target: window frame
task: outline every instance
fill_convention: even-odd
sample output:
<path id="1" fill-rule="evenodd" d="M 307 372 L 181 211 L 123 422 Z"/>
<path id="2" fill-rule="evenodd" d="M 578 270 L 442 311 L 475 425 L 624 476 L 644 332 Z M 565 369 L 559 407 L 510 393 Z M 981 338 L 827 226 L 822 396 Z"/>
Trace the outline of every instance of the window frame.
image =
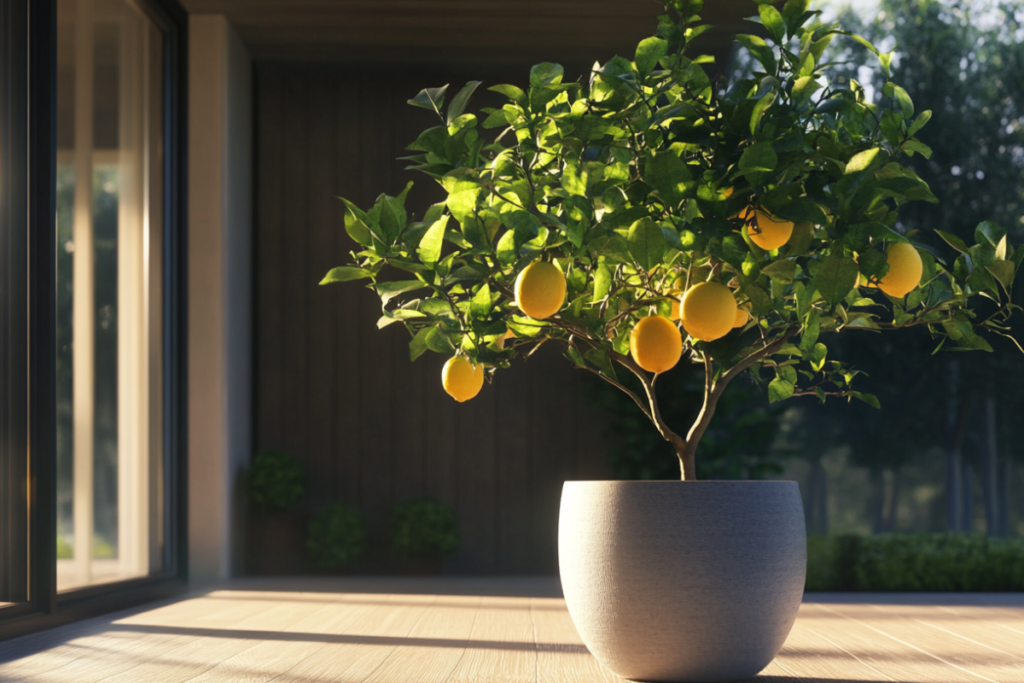
<path id="1" fill-rule="evenodd" d="M 16 154 L 0 161 L 12 187 L 22 178 L 27 179 L 11 193 L 7 215 L 24 220 L 8 220 L 12 245 L 24 245 L 28 257 L 20 272 L 9 270 L 9 300 L 28 303 L 15 325 L 0 326 L 0 361 L 18 361 L 28 369 L 23 382 L 8 383 L 0 397 L 9 406 L 23 406 L 26 419 L 3 435 L 9 443 L 25 444 L 23 452 L 0 445 L 0 472 L 20 458 L 28 463 L 27 558 L 27 601 L 0 608 L 0 640 L 184 592 L 187 580 L 187 303 L 186 298 L 187 208 L 187 14 L 176 0 L 134 0 L 163 35 L 163 218 L 164 222 L 163 265 L 164 486 L 167 505 L 164 571 L 148 576 L 57 593 L 56 560 L 56 208 L 56 0 L 0 0 L 7 47 L 2 59 L 3 83 L 9 83 L 10 134 L 1 140 L 13 140 Z M 0 251 L 0 267 L 7 265 Z"/>

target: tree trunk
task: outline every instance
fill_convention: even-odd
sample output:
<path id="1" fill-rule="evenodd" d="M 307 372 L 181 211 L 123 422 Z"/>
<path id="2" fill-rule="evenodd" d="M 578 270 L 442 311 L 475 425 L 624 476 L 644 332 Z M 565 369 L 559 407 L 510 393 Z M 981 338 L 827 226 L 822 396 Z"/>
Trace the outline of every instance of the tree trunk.
<path id="1" fill-rule="evenodd" d="M 681 479 L 685 481 L 694 481 L 697 479 L 695 465 L 695 446 L 691 447 L 692 446 L 688 443 L 681 447 L 677 447 L 677 454 L 680 464 Z"/>

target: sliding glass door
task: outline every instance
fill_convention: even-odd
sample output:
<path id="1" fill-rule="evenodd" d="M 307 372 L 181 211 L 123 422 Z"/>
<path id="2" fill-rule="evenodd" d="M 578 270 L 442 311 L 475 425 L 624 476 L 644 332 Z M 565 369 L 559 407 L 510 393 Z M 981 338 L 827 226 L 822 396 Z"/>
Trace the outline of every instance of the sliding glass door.
<path id="1" fill-rule="evenodd" d="M 175 0 L 0 0 L 0 640 L 183 590 L 185 585 L 184 464 L 183 196 L 185 32 L 187 16 Z"/>
<path id="2" fill-rule="evenodd" d="M 56 170 L 57 290 L 57 587 L 59 591 L 147 575 L 164 569 L 165 523 L 162 381 L 163 353 L 163 236 L 163 38 L 150 19 L 130 0 L 57 0 L 57 165 Z"/>

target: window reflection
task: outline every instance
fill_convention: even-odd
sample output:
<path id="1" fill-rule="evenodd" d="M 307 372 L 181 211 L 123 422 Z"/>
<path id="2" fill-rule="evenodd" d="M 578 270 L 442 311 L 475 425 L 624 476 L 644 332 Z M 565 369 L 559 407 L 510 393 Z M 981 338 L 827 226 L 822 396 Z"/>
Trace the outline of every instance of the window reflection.
<path id="1" fill-rule="evenodd" d="M 161 35 L 134 4 L 123 0 L 58 0 L 57 175 L 57 249 L 58 591 L 158 573 L 164 566 L 161 394 L 161 185 Z"/>

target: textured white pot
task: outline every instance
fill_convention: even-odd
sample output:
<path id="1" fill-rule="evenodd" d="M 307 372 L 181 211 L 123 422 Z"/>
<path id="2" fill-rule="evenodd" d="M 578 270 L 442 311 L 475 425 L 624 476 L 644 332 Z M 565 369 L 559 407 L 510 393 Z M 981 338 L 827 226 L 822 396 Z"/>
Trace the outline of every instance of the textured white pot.
<path id="1" fill-rule="evenodd" d="M 603 665 L 620 676 L 637 681 L 704 683 L 749 679 L 770 663 L 791 631 L 802 597 L 806 571 L 806 536 L 799 487 L 794 481 L 592 481 L 564 483 L 559 523 L 559 557 L 561 581 L 569 612 L 584 643 Z"/>

